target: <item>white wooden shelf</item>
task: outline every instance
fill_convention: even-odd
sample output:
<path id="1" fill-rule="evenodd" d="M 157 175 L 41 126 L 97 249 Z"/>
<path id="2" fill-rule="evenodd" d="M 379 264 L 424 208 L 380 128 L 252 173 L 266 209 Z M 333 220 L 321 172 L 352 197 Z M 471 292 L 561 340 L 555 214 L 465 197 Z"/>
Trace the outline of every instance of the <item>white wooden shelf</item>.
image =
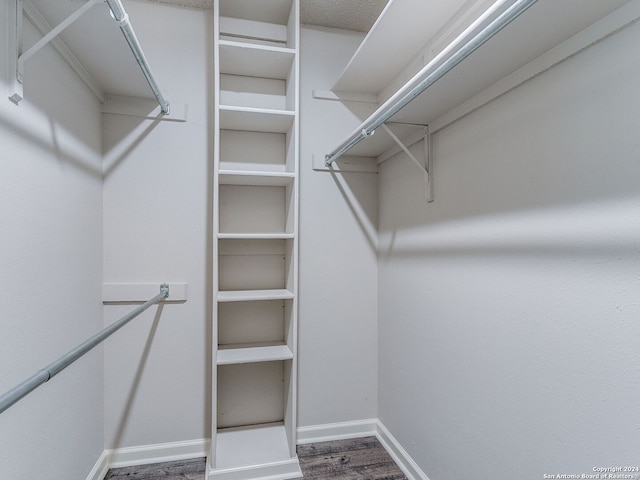
<path id="1" fill-rule="evenodd" d="M 39 34 L 43 36 L 67 20 L 71 21 L 58 36 L 54 37 L 49 45 L 56 50 L 69 66 L 87 86 L 101 103 L 108 99 L 111 92 L 143 102 L 153 96 L 139 64 L 131 53 L 131 49 L 113 18 L 106 2 L 99 2 L 72 21 L 75 15 L 84 2 L 72 1 L 36 1 L 22 3 L 25 15 L 23 23 L 31 22 Z M 27 63 L 41 61 L 33 56 Z M 11 2 L 2 2 L 2 7 L 16 1 Z M 172 114 L 168 120 L 176 119 Z M 17 75 L 14 70 L 13 79 Z M 12 23 L 16 23 L 15 17 Z M 28 74 L 26 80 L 28 86 Z"/>
<path id="2" fill-rule="evenodd" d="M 625 0 L 584 3 L 578 10 L 570 0 L 546 1 L 538 2 L 489 40 L 444 77 L 414 99 L 390 120 L 398 124 L 429 125 L 431 134 L 439 130 L 593 43 L 607 35 L 587 32 L 597 22 L 613 23 L 609 32 L 619 28 L 618 24 L 609 21 L 618 7 L 622 11 Z M 435 38 L 432 31 L 424 25 L 413 26 L 395 36 L 389 36 L 388 31 L 395 28 L 395 11 L 411 7 L 403 2 L 393 2 L 370 32 L 334 87 L 337 90 L 347 90 L 357 93 L 377 94 L 384 99 L 401 90 L 407 91 L 415 82 L 399 83 L 400 79 L 409 79 L 423 67 L 434 53 L 438 52 L 480 12 L 458 11 L 451 24 L 451 29 L 441 33 L 444 38 Z M 382 130 L 351 148 L 346 154 L 356 157 L 374 157 L 381 161 L 397 149 L 394 141 Z M 416 28 L 424 34 L 422 41 L 423 47 L 408 64 L 408 68 L 390 82 L 378 66 L 394 61 L 397 51 L 403 51 L 402 45 L 417 45 L 415 38 L 407 38 L 416 34 Z M 361 132 L 369 118 L 355 126 L 351 135 Z M 395 132 L 407 145 L 410 132 Z M 408 130 L 412 127 L 391 127 Z"/>
<path id="3" fill-rule="evenodd" d="M 278 300 L 294 299 L 294 292 L 284 289 L 272 289 L 270 290 L 250 290 L 228 291 L 222 291 L 218 292 L 217 297 L 218 302 L 230 302 L 253 301 Z"/>
<path id="4" fill-rule="evenodd" d="M 285 80 L 289 77 L 295 56 L 295 50 L 290 48 L 262 45 L 224 40 L 220 40 L 220 73 L 266 78 L 281 79 Z"/>
<path id="5" fill-rule="evenodd" d="M 296 237 L 294 233 L 281 232 L 283 233 L 219 233 L 218 238 L 222 240 L 228 239 L 249 240 L 267 240 L 292 239 Z"/>
<path id="6" fill-rule="evenodd" d="M 220 346 L 217 353 L 217 365 L 223 365 L 253 363 L 275 361 L 291 360 L 293 356 L 291 349 L 286 345 L 260 345 L 262 346 L 242 347 L 228 347 Z"/>
<path id="7" fill-rule="evenodd" d="M 295 173 L 283 172 L 270 172 L 248 171 L 219 170 L 219 183 L 223 185 L 241 185 L 264 186 L 291 186 L 295 177 Z"/>
<path id="8" fill-rule="evenodd" d="M 279 475 L 272 478 L 291 478 L 302 477 L 297 460 L 290 455 L 286 428 L 281 425 L 256 426 L 237 429 L 224 429 L 218 430 L 216 440 L 217 444 L 216 465 L 218 470 L 210 473 L 212 477 L 218 476 L 223 477 L 228 475 L 239 466 L 250 467 L 255 465 L 270 464 L 274 470 L 268 473 Z M 299 475 L 291 475 L 291 473 L 299 473 Z"/>
<path id="9" fill-rule="evenodd" d="M 263 132 L 282 133 L 287 133 L 292 127 L 295 117 L 295 112 L 286 110 L 281 110 L 256 108 L 220 105 L 220 129 Z"/>
<path id="10" fill-rule="evenodd" d="M 450 0 L 446 2 L 426 2 L 422 0 L 404 0 L 397 2 L 389 2 L 336 82 L 333 89 L 337 91 L 377 94 L 381 91 L 392 81 L 394 76 L 409 62 L 414 54 L 424 45 L 426 40 L 436 34 L 442 27 L 445 18 L 451 18 L 466 3 L 472 3 L 465 0 Z M 379 68 L 382 63 L 386 68 Z"/>

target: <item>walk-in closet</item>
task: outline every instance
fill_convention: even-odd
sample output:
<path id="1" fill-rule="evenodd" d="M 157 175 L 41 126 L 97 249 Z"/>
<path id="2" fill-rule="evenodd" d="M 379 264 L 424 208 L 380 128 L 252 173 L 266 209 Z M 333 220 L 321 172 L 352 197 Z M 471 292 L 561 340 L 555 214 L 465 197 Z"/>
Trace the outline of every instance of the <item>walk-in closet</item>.
<path id="1" fill-rule="evenodd" d="M 0 7 L 0 468 L 0 479 L 140 480 L 284 480 L 300 478 L 444 480 L 598 478 L 639 480 L 640 314 L 640 121 L 640 0 L 5 0 Z"/>

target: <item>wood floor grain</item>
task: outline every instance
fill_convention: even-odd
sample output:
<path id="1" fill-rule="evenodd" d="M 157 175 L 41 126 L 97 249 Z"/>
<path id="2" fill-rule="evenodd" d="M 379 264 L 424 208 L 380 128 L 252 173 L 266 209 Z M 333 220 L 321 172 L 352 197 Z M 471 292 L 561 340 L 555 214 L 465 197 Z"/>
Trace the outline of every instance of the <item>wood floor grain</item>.
<path id="1" fill-rule="evenodd" d="M 330 478 L 338 480 L 406 480 L 405 476 L 375 437 L 360 438 L 311 444 L 298 446 L 297 450 L 300 464 L 305 480 L 317 480 Z"/>
<path id="2" fill-rule="evenodd" d="M 298 446 L 297 451 L 300 464 L 305 480 L 331 479 L 338 480 L 405 480 L 407 479 L 375 437 L 362 438 L 310 444 Z M 194 459 L 139 466 L 110 469 L 104 480 L 205 480 L 205 458 Z"/>
<path id="3" fill-rule="evenodd" d="M 138 466 L 125 467 L 110 469 L 103 480 L 205 480 L 205 458 L 193 459 L 160 463 Z"/>

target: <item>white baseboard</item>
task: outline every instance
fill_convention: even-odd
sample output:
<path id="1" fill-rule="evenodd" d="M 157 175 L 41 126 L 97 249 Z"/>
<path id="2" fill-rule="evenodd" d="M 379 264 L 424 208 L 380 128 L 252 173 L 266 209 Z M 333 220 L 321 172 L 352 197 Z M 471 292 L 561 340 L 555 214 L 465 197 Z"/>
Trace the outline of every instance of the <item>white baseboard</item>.
<path id="1" fill-rule="evenodd" d="M 203 457 L 208 455 L 210 439 L 200 439 L 198 440 L 185 441 L 106 450 L 102 453 L 96 464 L 87 478 L 87 480 L 103 480 L 109 468 L 115 468 L 136 465 L 143 465 L 147 464 Z"/>
<path id="2" fill-rule="evenodd" d="M 297 445 L 305 444 L 369 436 L 375 436 L 377 429 L 377 419 L 367 419 L 363 420 L 326 424 L 297 428 Z"/>
<path id="3" fill-rule="evenodd" d="M 427 476 L 378 418 L 302 427 L 297 428 L 297 441 L 299 445 L 312 443 L 370 436 L 375 436 L 397 464 L 409 480 L 429 480 Z M 109 468 L 113 468 L 203 457 L 207 457 L 210 446 L 210 439 L 196 440 L 123 448 L 104 451 L 86 480 L 103 480 Z M 221 472 L 220 478 L 231 479 L 246 477 L 247 472 Z M 291 471 L 281 472 L 268 476 L 275 479 L 292 478 Z"/>
<path id="4" fill-rule="evenodd" d="M 141 446 L 107 450 L 108 461 L 110 468 L 114 468 L 135 465 L 143 465 L 153 463 L 179 460 L 202 457 L 207 457 L 211 440 L 207 439 L 194 440 Z"/>
<path id="5" fill-rule="evenodd" d="M 382 445 L 387 451 L 403 472 L 407 476 L 408 480 L 429 480 L 427 476 L 420 468 L 401 445 L 382 423 L 378 420 L 376 420 L 377 427 L 376 436 Z"/>
<path id="6" fill-rule="evenodd" d="M 107 473 L 110 467 L 106 451 L 103 451 L 98 460 L 91 471 L 87 477 L 87 480 L 103 480 Z"/>

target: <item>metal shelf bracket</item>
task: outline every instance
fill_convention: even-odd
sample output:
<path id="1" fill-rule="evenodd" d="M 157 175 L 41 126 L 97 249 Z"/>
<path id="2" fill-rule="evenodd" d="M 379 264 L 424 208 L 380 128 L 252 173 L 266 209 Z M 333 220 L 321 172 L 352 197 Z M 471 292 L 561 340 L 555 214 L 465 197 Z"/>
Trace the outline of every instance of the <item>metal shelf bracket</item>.
<path id="1" fill-rule="evenodd" d="M 98 3 L 107 3 L 111 16 L 117 23 L 156 99 L 160 106 L 160 115 L 169 115 L 169 103 L 163 96 L 148 63 L 120 0 L 87 0 L 84 4 L 56 26 L 50 29 L 33 45 L 23 52 L 21 43 L 23 18 L 25 14 L 24 7 L 28 7 L 26 12 L 27 18 L 33 21 L 33 12 L 37 11 L 30 0 L 9 0 L 9 14 L 6 37 L 9 48 L 9 72 L 11 81 L 8 98 L 17 105 L 24 98 L 23 91 L 24 67 L 25 62 Z M 80 73 L 74 64 L 70 64 L 88 86 L 99 96 L 100 100 L 104 103 L 104 95 L 101 90 L 84 70 Z M 69 61 L 69 57 L 73 57 L 74 63 L 78 61 L 69 53 L 62 53 L 63 58 Z M 35 22 L 36 28 L 38 23 L 42 25 L 47 23 L 40 20 Z"/>
<path id="2" fill-rule="evenodd" d="M 8 12 L 6 36 L 6 40 L 8 48 L 8 72 L 9 86 L 8 97 L 13 103 L 17 104 L 23 97 L 23 88 L 21 80 L 19 81 L 17 68 L 21 42 L 23 11 L 22 0 L 8 1 Z"/>
<path id="3" fill-rule="evenodd" d="M 16 59 L 15 66 L 15 81 L 8 99 L 17 104 L 23 99 L 23 90 L 24 66 L 26 61 L 56 37 L 69 26 L 95 5 L 102 2 L 104 0 L 89 0 L 64 20 L 48 32 L 26 51 L 22 52 L 21 41 L 21 35 L 23 16 L 23 0 L 15 0 L 15 23 L 11 17 L 9 21 L 12 27 L 9 34 L 12 38 L 10 40 L 12 50 Z"/>
<path id="4" fill-rule="evenodd" d="M 431 140 L 428 126 L 424 126 L 424 161 L 422 162 L 416 158 L 416 157 L 403 142 L 384 122 L 381 126 L 385 131 L 403 151 L 412 162 L 415 165 L 419 168 L 420 172 L 424 175 L 425 189 L 425 195 L 427 202 L 433 202 L 432 181 L 432 170 Z"/>

